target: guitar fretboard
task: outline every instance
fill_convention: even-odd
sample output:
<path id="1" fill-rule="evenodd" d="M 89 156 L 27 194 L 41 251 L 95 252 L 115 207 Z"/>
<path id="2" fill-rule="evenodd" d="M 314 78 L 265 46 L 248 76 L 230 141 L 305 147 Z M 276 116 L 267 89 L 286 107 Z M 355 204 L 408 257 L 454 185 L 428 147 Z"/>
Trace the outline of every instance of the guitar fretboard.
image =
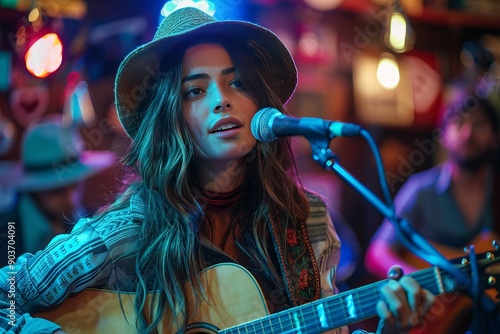
<path id="1" fill-rule="evenodd" d="M 219 331 L 224 334 L 259 333 L 299 333 L 303 334 L 310 333 L 317 333 L 351 324 L 376 315 L 376 305 L 381 297 L 379 289 L 387 281 L 380 281 L 355 289 L 299 306 L 246 323 Z M 443 293 L 441 272 L 434 267 L 409 274 L 418 281 L 422 287 L 437 295 Z"/>

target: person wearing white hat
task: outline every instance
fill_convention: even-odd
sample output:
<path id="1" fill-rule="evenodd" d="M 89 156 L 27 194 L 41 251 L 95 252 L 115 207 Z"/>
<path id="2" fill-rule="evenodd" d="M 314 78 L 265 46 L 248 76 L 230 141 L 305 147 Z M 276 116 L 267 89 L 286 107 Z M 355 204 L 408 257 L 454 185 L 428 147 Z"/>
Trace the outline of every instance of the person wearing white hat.
<path id="1" fill-rule="evenodd" d="M 294 93 L 297 83 L 297 71 L 290 53 L 274 33 L 254 23 L 233 20 L 219 21 L 197 9 L 189 7 L 176 10 L 164 19 L 152 40 L 132 51 L 120 65 L 115 82 L 115 100 L 119 120 L 133 142 L 123 162 L 133 171 L 126 189 L 116 201 L 93 216 L 79 221 L 70 234 L 57 236 L 46 249 L 17 263 L 16 321 L 9 324 L 8 282 L 0 288 L 0 323 L 10 334 L 34 329 L 47 334 L 60 329 L 120 333 L 182 333 L 188 331 L 216 332 L 232 326 L 235 333 L 268 333 L 303 332 L 309 326 L 316 326 L 315 332 L 330 330 L 340 334 L 348 329 L 337 321 L 354 311 L 351 304 L 344 310 L 315 304 L 321 298 L 337 292 L 334 280 L 339 258 L 340 243 L 323 201 L 320 197 L 304 189 L 297 180 L 289 139 L 281 138 L 269 143 L 260 142 L 251 134 L 250 123 L 260 108 L 273 107 L 288 114 L 284 106 Z M 372 315 L 380 315 L 379 333 L 397 333 L 417 323 L 435 297 L 409 276 L 381 284 L 375 296 L 370 295 L 367 305 Z M 285 312 L 292 306 L 305 307 L 319 305 L 312 313 Z M 284 310 L 287 317 L 271 318 L 265 315 Z M 119 290 L 118 301 L 101 289 Z M 62 304 L 55 310 L 35 313 Z M 5 268 L 0 275 L 8 280 Z"/>
<path id="2" fill-rule="evenodd" d="M 73 223 L 83 215 L 87 213 L 81 202 L 80 195 L 81 182 L 115 163 L 116 159 L 113 153 L 102 151 L 83 151 L 84 143 L 77 128 L 63 125 L 61 117 L 57 115 L 47 117 L 27 128 L 21 144 L 21 159 L 18 163 L 4 162 L 0 164 L 5 165 L 0 176 L 0 187 L 9 190 L 15 194 L 16 200 L 12 208 L 0 216 L 0 245 L 1 251 L 0 258 L 2 265 L 6 265 L 8 226 L 16 230 L 15 250 L 19 255 L 25 252 L 34 253 L 46 247 L 53 237 L 61 233 L 68 232 Z"/>

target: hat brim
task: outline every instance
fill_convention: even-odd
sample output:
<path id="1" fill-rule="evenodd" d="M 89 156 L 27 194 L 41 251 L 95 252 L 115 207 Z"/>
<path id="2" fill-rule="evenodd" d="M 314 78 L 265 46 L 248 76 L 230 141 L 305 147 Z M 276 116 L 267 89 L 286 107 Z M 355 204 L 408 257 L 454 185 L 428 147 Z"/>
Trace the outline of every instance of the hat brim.
<path id="1" fill-rule="evenodd" d="M 116 161 L 116 155 L 110 152 L 83 151 L 79 162 L 63 164 L 54 163 L 51 169 L 29 172 L 25 171 L 21 164 L 17 163 L 7 165 L 0 174 L 0 185 L 11 188 L 19 192 L 31 192 L 55 189 L 77 183 L 113 165 Z"/>
<path id="2" fill-rule="evenodd" d="M 200 37 L 213 36 L 223 38 L 231 38 L 235 41 L 243 43 L 247 42 L 256 43 L 260 51 L 265 50 L 269 58 L 268 77 L 275 81 L 275 87 L 277 87 L 277 93 L 282 103 L 286 104 L 295 91 L 298 79 L 295 63 L 288 50 L 279 38 L 271 31 L 258 25 L 249 22 L 233 20 L 234 21 L 211 21 L 181 32 L 157 39 L 140 46 L 131 52 L 122 62 L 118 70 L 115 82 L 115 94 L 116 106 L 119 118 L 125 130 L 129 136 L 133 136 L 140 121 L 136 113 L 139 105 L 155 87 L 154 80 L 162 76 L 158 74 L 161 58 L 177 46 L 188 41 L 195 41 Z"/>

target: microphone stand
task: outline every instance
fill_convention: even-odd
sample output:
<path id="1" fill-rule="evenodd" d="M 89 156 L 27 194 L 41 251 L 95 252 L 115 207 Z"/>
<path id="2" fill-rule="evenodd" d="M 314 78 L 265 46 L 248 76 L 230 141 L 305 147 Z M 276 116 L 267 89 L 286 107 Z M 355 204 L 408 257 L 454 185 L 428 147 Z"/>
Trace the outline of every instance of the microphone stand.
<path id="1" fill-rule="evenodd" d="M 337 156 L 328 148 L 330 139 L 320 136 L 305 136 L 310 142 L 312 149 L 312 158 L 317 162 L 326 170 L 334 172 L 352 187 L 385 217 L 391 221 L 396 230 L 397 235 L 402 244 L 413 253 L 431 264 L 445 271 L 455 278 L 459 283 L 468 287 L 472 296 L 474 303 L 474 319 L 472 325 L 474 329 L 471 333 L 483 333 L 485 324 L 481 319 L 481 310 L 479 305 L 490 314 L 495 310 L 497 305 L 483 295 L 480 299 L 479 283 L 477 279 L 478 273 L 477 264 L 474 247 L 469 247 L 469 252 L 471 259 L 471 270 L 473 278 L 472 280 L 459 270 L 450 262 L 416 230 L 412 226 L 407 220 L 398 218 L 395 213 L 388 205 L 384 203 L 371 191 L 339 164 Z"/>

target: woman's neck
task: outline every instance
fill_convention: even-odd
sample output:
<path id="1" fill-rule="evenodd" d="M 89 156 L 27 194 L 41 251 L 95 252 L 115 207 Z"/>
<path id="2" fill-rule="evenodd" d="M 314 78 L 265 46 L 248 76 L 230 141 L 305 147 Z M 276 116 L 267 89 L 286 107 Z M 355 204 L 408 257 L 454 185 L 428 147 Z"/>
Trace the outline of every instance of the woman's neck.
<path id="1" fill-rule="evenodd" d="M 221 164 L 208 163 L 204 163 L 197 168 L 200 181 L 200 183 L 204 189 L 216 193 L 224 193 L 231 192 L 242 184 L 243 180 L 243 168 L 239 162 L 240 161 L 232 161 L 230 162 L 225 162 Z"/>

